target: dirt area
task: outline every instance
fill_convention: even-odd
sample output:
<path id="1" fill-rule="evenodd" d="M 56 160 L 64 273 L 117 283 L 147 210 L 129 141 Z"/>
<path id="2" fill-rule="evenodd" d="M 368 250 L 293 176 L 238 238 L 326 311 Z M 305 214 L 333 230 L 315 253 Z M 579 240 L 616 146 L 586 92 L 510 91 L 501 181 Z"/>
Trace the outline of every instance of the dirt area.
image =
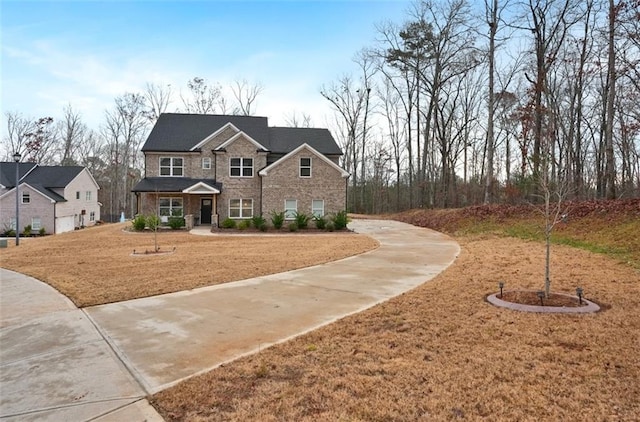
<path id="1" fill-rule="evenodd" d="M 154 233 L 137 233 L 124 230 L 131 223 L 118 223 L 52 236 L 23 239 L 17 248 L 9 241 L 10 247 L 1 251 L 0 260 L 2 267 L 30 275 L 51 285 L 67 296 L 79 307 L 108 303 L 213 285 L 315 265 L 355 255 L 378 247 L 377 242 L 368 237 L 350 232 L 316 233 L 305 234 L 302 230 L 293 234 L 277 235 L 262 234 L 242 235 L 196 236 L 183 231 L 162 231 L 157 237 L 161 251 L 172 252 L 168 254 L 144 254 L 154 250 Z"/>
<path id="2" fill-rule="evenodd" d="M 563 307 L 568 308 L 587 306 L 587 302 L 580 301 L 578 297 L 571 297 L 554 293 L 550 293 L 547 298 L 538 296 L 538 291 L 525 291 L 518 290 L 514 291 L 509 291 L 497 296 L 500 299 L 504 301 L 509 302 L 533 306 Z"/>
<path id="3" fill-rule="evenodd" d="M 587 299 L 596 298 L 605 310 L 587 315 L 539 314 L 523 313 L 493 306 L 485 302 L 485 295 L 498 291 L 498 281 L 505 280 L 506 288 L 541 289 L 544 278 L 544 246 L 539 242 L 485 235 L 459 236 L 462 253 L 453 265 L 431 282 L 362 313 L 347 317 L 336 323 L 216 369 L 153 396 L 151 401 L 168 421 L 276 421 L 287 420 L 306 421 L 329 420 L 369 421 L 464 420 L 600 420 L 633 421 L 640 412 L 640 339 L 640 272 L 605 256 L 565 246 L 554 246 L 552 257 L 552 290 L 572 294 L 580 284 Z"/>

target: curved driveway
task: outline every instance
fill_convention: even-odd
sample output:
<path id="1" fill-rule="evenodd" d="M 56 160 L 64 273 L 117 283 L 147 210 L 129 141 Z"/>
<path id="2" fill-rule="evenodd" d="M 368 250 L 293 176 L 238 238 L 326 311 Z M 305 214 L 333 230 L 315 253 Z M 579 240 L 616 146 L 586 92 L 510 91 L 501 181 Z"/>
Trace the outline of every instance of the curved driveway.
<path id="1" fill-rule="evenodd" d="M 361 255 L 326 264 L 263 277 L 158 296 L 86 308 L 78 312 L 85 317 L 76 323 L 85 325 L 86 335 L 94 336 L 89 319 L 110 347 L 102 351 L 102 359 L 112 360 L 113 352 L 118 357 L 113 374 L 124 387 L 123 399 L 133 403 L 139 413 L 126 414 L 129 420 L 144 420 L 148 415 L 144 402 L 139 400 L 146 393 L 152 394 L 194 375 L 208 371 L 223 363 L 309 331 L 350 314 L 358 312 L 406 291 L 434 277 L 452 263 L 459 251 L 457 243 L 443 234 L 394 221 L 372 220 L 355 220 L 349 226 L 357 232 L 369 235 L 381 242 L 378 249 Z M 12 353 L 19 354 L 18 344 L 23 341 L 12 325 L 11 317 L 3 308 L 0 335 L 2 343 L 2 378 L 0 386 L 4 394 L 6 387 L 17 394 L 20 386 L 18 378 L 5 379 L 15 356 L 7 359 L 4 342 L 15 342 Z M 36 396 L 23 406 L 1 402 L 0 417 L 10 415 L 25 414 L 25 408 L 43 407 Z M 5 270 L 2 270 L 2 305 L 5 306 Z M 48 375 L 45 381 L 54 382 L 54 373 Z M 108 376 L 100 380 L 108 385 L 112 381 Z M 98 346 L 105 347 L 104 341 L 95 339 Z M 87 382 L 78 374 L 76 383 Z M 130 375 L 138 382 L 130 386 Z M 123 406 L 113 400 L 115 410 Z M 121 373 L 122 365 L 128 370 Z"/>

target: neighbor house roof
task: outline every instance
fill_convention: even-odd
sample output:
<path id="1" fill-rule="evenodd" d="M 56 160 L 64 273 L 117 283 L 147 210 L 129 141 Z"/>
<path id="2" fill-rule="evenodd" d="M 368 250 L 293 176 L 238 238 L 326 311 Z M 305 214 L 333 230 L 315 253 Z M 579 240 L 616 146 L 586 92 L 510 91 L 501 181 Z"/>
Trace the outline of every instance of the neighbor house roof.
<path id="1" fill-rule="evenodd" d="M 342 155 L 341 151 L 328 129 L 308 128 L 268 127 L 267 117 L 168 113 L 164 113 L 160 116 L 142 148 L 142 151 L 174 152 L 190 151 L 208 137 L 225 126 L 229 124 L 247 135 L 273 153 L 285 154 L 305 143 L 311 146 L 322 154 L 331 155 Z"/>
<path id="2" fill-rule="evenodd" d="M 63 189 L 76 177 L 84 170 L 84 167 L 78 166 L 41 166 L 34 163 L 19 163 L 20 183 L 24 183 L 55 202 L 66 202 L 65 198 L 52 190 L 58 188 Z M 15 188 L 15 176 L 16 162 L 2 162 L 0 165 L 0 173 L 1 183 L 5 188 L 10 189 Z"/>
<path id="3" fill-rule="evenodd" d="M 204 184 L 218 190 L 222 189 L 221 183 L 217 183 L 214 179 L 203 179 L 184 177 L 148 177 L 141 180 L 132 190 L 134 192 L 181 192 L 194 186 L 200 184 L 200 185 Z"/>
<path id="4" fill-rule="evenodd" d="M 16 170 L 16 162 L 0 162 L 0 184 L 6 188 L 11 188 L 15 186 Z M 35 163 L 29 163 L 26 162 L 22 163 L 18 163 L 19 175 L 19 179 L 22 180 L 28 173 L 34 169 L 38 165 Z"/>
<path id="5" fill-rule="evenodd" d="M 30 184 L 31 186 L 38 185 L 44 186 L 48 188 L 64 188 L 85 168 L 81 166 L 37 166 L 34 170 L 27 175 L 22 181 Z"/>

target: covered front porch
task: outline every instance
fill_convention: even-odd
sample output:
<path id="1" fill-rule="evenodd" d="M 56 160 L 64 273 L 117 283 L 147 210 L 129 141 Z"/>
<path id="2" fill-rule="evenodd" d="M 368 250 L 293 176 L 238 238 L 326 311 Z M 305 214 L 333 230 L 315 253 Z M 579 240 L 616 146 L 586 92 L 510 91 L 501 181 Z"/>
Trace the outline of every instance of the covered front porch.
<path id="1" fill-rule="evenodd" d="M 183 178 L 170 178 L 160 177 L 143 179 L 132 191 L 136 193 L 137 203 L 137 213 L 158 215 L 163 223 L 167 222 L 170 217 L 184 217 L 186 229 L 190 229 L 196 226 L 205 226 L 218 227 L 217 200 L 222 187 L 214 181 Z"/>

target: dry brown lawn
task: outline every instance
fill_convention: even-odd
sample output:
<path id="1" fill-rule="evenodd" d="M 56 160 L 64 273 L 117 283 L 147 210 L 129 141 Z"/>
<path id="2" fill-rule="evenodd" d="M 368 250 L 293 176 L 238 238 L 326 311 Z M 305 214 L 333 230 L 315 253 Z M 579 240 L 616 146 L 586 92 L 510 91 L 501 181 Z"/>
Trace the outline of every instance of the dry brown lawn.
<path id="1" fill-rule="evenodd" d="M 151 401 L 168 421 L 410 421 L 423 420 L 560 421 L 638 421 L 640 411 L 640 272 L 605 256 L 565 246 L 554 246 L 552 260 L 552 290 L 573 293 L 577 285 L 583 286 L 586 298 L 598 301 L 605 309 L 597 314 L 571 315 L 522 313 L 489 305 L 483 298 L 497 290 L 497 281 L 504 280 L 507 287 L 540 289 L 544 272 L 544 247 L 538 242 L 484 235 L 468 235 L 457 238 L 463 250 L 454 264 L 432 281 L 376 307 L 213 370 L 153 396 Z"/>
<path id="2" fill-rule="evenodd" d="M 154 234 L 123 231 L 130 223 L 108 225 L 52 236 L 22 239 L 20 246 L 1 250 L 0 263 L 2 267 L 30 275 L 51 285 L 67 296 L 79 307 L 89 306 L 178 291 L 255 277 L 328 262 L 364 252 L 376 248 L 379 244 L 369 237 L 348 232 L 306 234 L 302 232 L 285 235 L 231 235 L 199 236 L 183 232 L 163 231 L 156 236 L 161 250 L 176 250 L 168 255 L 132 255 L 133 251 L 154 250 Z"/>

